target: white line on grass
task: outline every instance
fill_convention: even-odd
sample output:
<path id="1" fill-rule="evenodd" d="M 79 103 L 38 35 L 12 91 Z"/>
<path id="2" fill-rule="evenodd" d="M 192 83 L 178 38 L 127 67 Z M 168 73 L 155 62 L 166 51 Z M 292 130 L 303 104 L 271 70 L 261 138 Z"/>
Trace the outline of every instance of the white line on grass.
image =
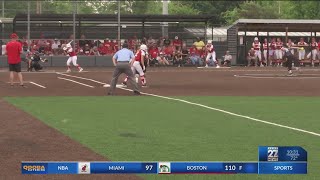
<path id="1" fill-rule="evenodd" d="M 320 137 L 320 134 L 314 132 L 301 129 L 288 126 L 270 122 L 247 116 L 239 114 L 216 108 L 197 103 L 195 103 L 181 99 L 174 98 L 158 95 L 154 94 L 146 93 L 141 92 L 141 94 L 155 97 L 182 102 L 188 104 L 197 106 L 209 109 L 227 114 L 247 119 L 258 122 L 275 126 L 288 129 L 305 133 L 313 135 Z M 133 90 L 122 87 L 117 87 L 120 89 L 133 92 L 131 91 Z M 91 80 L 96 81 L 96 80 L 86 78 L 87 80 Z M 106 84 L 104 83 L 97 81 L 100 84 Z M 81 78 L 83 77 L 78 77 Z"/>
<path id="2" fill-rule="evenodd" d="M 37 86 L 45 89 L 46 87 L 31 81 L 30 82 L 30 83 Z"/>
<path id="3" fill-rule="evenodd" d="M 86 85 L 88 84 L 80 83 L 80 82 L 69 79 L 65 78 L 58 77 L 58 79 L 64 80 L 76 83 L 87 87 L 94 88 L 94 86 Z"/>

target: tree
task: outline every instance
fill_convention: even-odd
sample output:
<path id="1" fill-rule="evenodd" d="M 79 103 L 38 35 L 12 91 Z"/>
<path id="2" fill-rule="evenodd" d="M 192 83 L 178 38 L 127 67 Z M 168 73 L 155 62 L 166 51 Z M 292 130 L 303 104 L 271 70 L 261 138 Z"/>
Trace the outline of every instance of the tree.
<path id="1" fill-rule="evenodd" d="M 249 19 L 276 19 L 280 18 L 279 12 L 274 10 L 274 6 L 262 6 L 261 3 L 260 3 L 249 1 L 250 2 L 245 2 L 240 5 L 239 8 L 235 8 L 232 10 L 227 11 L 224 13 L 224 17 L 229 25 L 230 24 L 231 24 L 237 20 L 242 18 Z"/>

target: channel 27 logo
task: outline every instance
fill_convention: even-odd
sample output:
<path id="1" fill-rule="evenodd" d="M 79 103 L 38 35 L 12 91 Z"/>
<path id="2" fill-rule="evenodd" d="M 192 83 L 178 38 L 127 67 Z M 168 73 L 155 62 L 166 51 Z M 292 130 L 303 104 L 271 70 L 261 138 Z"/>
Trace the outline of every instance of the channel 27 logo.
<path id="1" fill-rule="evenodd" d="M 268 157 L 268 161 L 278 161 L 278 147 L 268 147 L 268 152 L 267 153 Z"/>

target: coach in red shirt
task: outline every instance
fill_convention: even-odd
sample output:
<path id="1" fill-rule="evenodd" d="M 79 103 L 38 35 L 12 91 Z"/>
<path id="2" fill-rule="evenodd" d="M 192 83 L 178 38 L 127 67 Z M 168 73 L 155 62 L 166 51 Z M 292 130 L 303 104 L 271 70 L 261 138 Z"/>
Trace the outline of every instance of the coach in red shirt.
<path id="1" fill-rule="evenodd" d="M 6 51 L 8 60 L 10 75 L 10 82 L 12 87 L 13 85 L 14 76 L 14 72 L 17 74 L 20 82 L 20 84 L 23 88 L 24 87 L 22 74 L 21 73 L 21 59 L 20 55 L 22 51 L 22 47 L 21 43 L 17 41 L 19 37 L 18 36 L 16 33 L 14 33 L 10 35 L 11 41 L 7 43 L 6 47 Z"/>

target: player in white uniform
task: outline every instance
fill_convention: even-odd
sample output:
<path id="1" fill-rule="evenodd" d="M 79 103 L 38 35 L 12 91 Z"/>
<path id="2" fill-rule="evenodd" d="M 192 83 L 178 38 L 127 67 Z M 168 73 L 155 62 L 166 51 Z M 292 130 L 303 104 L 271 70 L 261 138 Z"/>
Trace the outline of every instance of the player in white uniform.
<path id="1" fill-rule="evenodd" d="M 214 48 L 212 44 L 212 40 L 208 40 L 208 42 L 205 48 L 206 48 L 207 55 L 206 58 L 206 64 L 205 68 L 206 66 L 207 68 L 210 63 L 210 59 L 212 59 L 212 61 L 216 64 L 216 68 L 220 68 L 220 67 L 217 60 L 216 59 L 216 53 Z"/>
<path id="2" fill-rule="evenodd" d="M 270 49 L 270 43 L 268 43 L 268 39 L 266 37 L 264 40 L 263 46 L 263 50 L 264 60 L 267 64 L 268 57 L 268 53 L 267 55 L 268 49 Z"/>
<path id="3" fill-rule="evenodd" d="M 71 72 L 71 63 L 76 67 L 77 67 L 79 72 L 82 72 L 83 70 L 84 69 L 80 67 L 77 63 L 77 57 L 76 53 L 71 46 L 70 42 L 69 44 L 65 45 L 67 46 L 63 48 L 69 56 L 68 60 L 67 61 L 67 72 Z"/>
<path id="4" fill-rule="evenodd" d="M 275 53 L 276 57 L 276 61 L 277 61 L 279 67 L 281 65 L 282 67 L 283 52 L 281 49 L 282 49 L 283 45 L 283 43 L 280 38 L 277 38 L 276 47 Z"/>
<path id="5" fill-rule="evenodd" d="M 300 40 L 297 44 L 298 48 L 299 46 L 298 50 L 299 56 L 299 61 L 302 60 L 306 59 L 305 58 L 305 47 L 309 46 L 308 45 L 305 41 L 304 43 L 304 38 L 300 38 Z"/>
<path id="6" fill-rule="evenodd" d="M 314 66 L 314 60 L 315 62 L 317 55 L 318 57 L 318 43 L 317 43 L 315 38 L 313 37 L 310 46 L 311 44 L 311 49 L 312 49 L 307 56 L 308 60 L 311 56 L 312 53 L 312 57 L 311 61 L 313 68 Z"/>
<path id="7" fill-rule="evenodd" d="M 259 58 L 258 59 L 260 63 L 260 67 L 264 67 L 263 62 L 262 64 L 261 52 L 261 48 L 260 50 L 261 44 L 259 41 L 258 37 L 256 37 L 255 36 L 254 41 L 252 44 L 252 48 L 254 49 L 255 53 L 255 58 Z"/>

